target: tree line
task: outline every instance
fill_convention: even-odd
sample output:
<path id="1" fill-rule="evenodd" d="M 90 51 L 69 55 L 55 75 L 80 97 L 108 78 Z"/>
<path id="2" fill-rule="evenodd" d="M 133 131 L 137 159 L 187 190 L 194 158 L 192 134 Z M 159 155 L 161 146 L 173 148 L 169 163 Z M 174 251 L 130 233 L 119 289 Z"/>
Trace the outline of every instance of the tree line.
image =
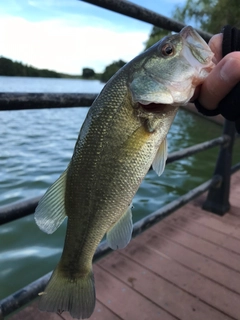
<path id="1" fill-rule="evenodd" d="M 94 69 L 90 68 L 82 68 L 82 74 L 74 76 L 67 74 L 60 73 L 46 69 L 40 69 L 30 66 L 24 64 L 20 62 L 12 61 L 11 59 L 1 56 L 0 57 L 0 76 L 12 76 L 35 77 L 59 78 L 71 78 L 90 79 L 95 79 L 99 80 L 103 82 L 107 82 L 114 73 L 126 63 L 122 60 L 116 61 L 112 63 L 106 67 L 103 73 L 95 73 Z"/>
<path id="2" fill-rule="evenodd" d="M 60 73 L 46 69 L 40 69 L 30 66 L 24 64 L 20 62 L 12 61 L 11 59 L 1 56 L 0 57 L 0 76 L 17 76 L 30 77 L 65 78 L 73 78 L 90 79 L 95 79 L 99 80 L 103 82 L 107 82 L 111 77 L 115 73 L 127 62 L 121 61 L 123 60 L 116 61 L 112 63 L 106 67 L 103 73 L 95 73 L 94 69 L 90 68 L 82 68 L 82 74 L 74 76 L 66 74 Z"/>
<path id="3" fill-rule="evenodd" d="M 25 65 L 20 62 L 15 62 L 10 59 L 4 57 L 0 57 L 0 75 L 7 76 L 16 76 L 37 77 L 47 77 L 62 78 L 61 74 L 54 71 L 52 71 L 45 69 L 38 69 L 31 66 Z"/>

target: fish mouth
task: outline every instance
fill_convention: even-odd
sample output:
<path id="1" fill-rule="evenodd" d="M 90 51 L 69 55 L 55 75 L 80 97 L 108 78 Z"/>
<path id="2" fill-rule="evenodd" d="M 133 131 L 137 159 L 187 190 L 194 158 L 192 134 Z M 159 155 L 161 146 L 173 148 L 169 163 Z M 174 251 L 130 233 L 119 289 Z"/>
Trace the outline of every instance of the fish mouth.
<path id="1" fill-rule="evenodd" d="M 152 103 L 146 105 L 138 102 L 138 106 L 144 111 L 148 113 L 157 113 L 155 114 L 161 113 L 165 113 L 171 110 L 176 108 L 177 107 L 170 104 Z"/>
<path id="2" fill-rule="evenodd" d="M 196 60 L 202 65 L 211 64 L 212 59 L 214 55 L 213 53 L 203 38 L 190 26 L 186 26 L 180 31 L 180 35 L 188 48 L 190 49 L 191 53 Z"/>
<path id="3" fill-rule="evenodd" d="M 186 26 L 181 30 L 179 34 L 186 40 L 192 44 L 194 40 L 194 42 L 197 42 L 193 44 L 200 43 L 208 48 L 207 44 L 206 43 L 200 35 L 196 32 L 194 28 L 190 26 Z"/>

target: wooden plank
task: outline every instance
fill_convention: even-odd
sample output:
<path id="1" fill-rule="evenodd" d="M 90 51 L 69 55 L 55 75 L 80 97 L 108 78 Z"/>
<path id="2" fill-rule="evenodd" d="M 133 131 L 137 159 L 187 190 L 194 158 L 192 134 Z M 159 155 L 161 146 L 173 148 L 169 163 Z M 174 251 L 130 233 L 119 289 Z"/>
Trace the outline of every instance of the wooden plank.
<path id="1" fill-rule="evenodd" d="M 143 245 L 143 243 L 139 243 L 139 239 L 137 239 L 132 241 L 131 245 L 121 252 L 125 256 L 148 269 L 153 271 L 157 274 L 175 285 L 179 288 L 189 293 L 224 313 L 229 315 L 237 319 L 239 316 L 239 305 L 240 295 L 235 293 L 224 287 L 178 263 L 157 250 L 151 249 Z"/>
<path id="2" fill-rule="evenodd" d="M 202 275 L 226 287 L 239 294 L 240 294 L 240 278 L 239 273 L 225 266 L 203 256 L 185 247 L 166 238 L 159 234 L 146 232 L 139 237 L 135 239 L 140 244 L 144 245 L 157 252 L 168 257 Z"/>
<path id="3" fill-rule="evenodd" d="M 196 210 L 196 214 L 203 214 L 214 219 L 222 222 L 230 226 L 236 227 L 240 227 L 240 221 L 238 211 L 239 213 L 239 205 L 237 206 L 231 206 L 228 212 L 222 216 L 206 211 L 202 209 L 202 202 L 195 204 L 193 201 L 192 203 L 190 202 L 187 207 L 189 209 L 193 211 L 191 212 L 195 212 Z M 197 211 L 196 209 L 197 207 Z"/>
<path id="4" fill-rule="evenodd" d="M 59 315 L 55 313 L 47 312 L 43 312 L 38 309 L 38 302 L 36 299 L 36 301 L 22 310 L 12 316 L 9 317 L 8 320 L 62 320 L 71 320 L 73 319 L 68 312 L 64 312 L 60 315 Z M 106 307 L 101 303 L 98 301 L 96 301 L 96 306 L 94 312 L 90 318 L 88 319 L 93 320 L 120 320 L 123 318 L 121 318 L 112 312 Z"/>
<path id="5" fill-rule="evenodd" d="M 231 175 L 231 189 L 230 198 L 231 200 L 231 196 L 232 192 L 234 194 L 239 194 L 240 190 L 240 184 L 239 186 L 240 178 L 240 171 L 237 171 L 235 174 Z"/>
<path id="6" fill-rule="evenodd" d="M 38 302 L 36 299 L 34 302 L 18 312 L 7 319 L 12 320 L 44 320 L 61 320 L 61 319 L 58 314 L 46 312 L 41 312 L 38 308 Z"/>
<path id="7" fill-rule="evenodd" d="M 207 212 L 198 207 L 198 210 L 190 204 L 186 207 L 186 209 L 185 214 L 190 218 L 196 220 L 196 222 L 202 224 L 220 232 L 222 232 L 232 236 L 238 239 L 240 239 L 240 226 L 239 222 L 231 223 L 230 222 L 226 220 L 226 216 L 230 215 L 230 212 L 233 212 L 233 210 L 238 211 L 240 210 L 238 207 L 232 208 L 230 210 L 226 215 L 222 217 L 209 212 Z"/>
<path id="8" fill-rule="evenodd" d="M 89 319 L 92 320 L 122 320 L 122 318 L 121 318 L 110 310 L 100 302 L 97 299 L 95 309 L 92 315 Z M 68 312 L 64 312 L 60 315 L 62 316 L 62 320 L 73 320 L 73 319 Z M 57 319 L 60 320 L 61 320 L 61 318 Z M 41 318 L 43 319 L 45 320 L 45 318 Z"/>
<path id="9" fill-rule="evenodd" d="M 90 320 L 121 320 L 123 319 L 114 313 L 109 309 L 97 300 L 94 312 L 90 318 Z M 71 318 L 68 319 L 71 320 Z"/>
<path id="10" fill-rule="evenodd" d="M 207 196 L 207 192 L 203 194 L 189 202 L 187 205 L 190 208 L 198 208 L 201 210 L 202 207 L 205 201 Z M 208 215 L 208 214 L 211 216 L 221 220 L 224 218 L 225 219 L 229 219 L 225 217 L 228 215 L 226 213 L 222 216 L 212 213 L 208 211 L 202 210 L 204 212 Z M 229 200 L 231 204 L 231 198 L 238 195 L 238 193 L 236 193 L 236 186 L 238 185 L 231 185 Z M 240 182 L 240 172 L 238 172 L 239 177 L 238 179 Z M 236 206 L 237 207 L 239 207 L 239 201 Z"/>
<path id="11" fill-rule="evenodd" d="M 124 257 L 117 252 L 113 252 L 110 256 L 99 261 L 98 265 L 105 269 L 106 273 L 109 273 L 124 283 L 128 286 L 131 285 L 133 289 L 140 293 L 144 296 L 171 313 L 180 319 L 184 320 L 189 319 L 193 320 L 212 319 L 210 320 L 233 319 L 201 301 L 197 298 L 178 288 L 178 287 L 155 274 L 155 273 L 133 261 Z M 134 316 L 133 314 L 133 318 L 129 317 L 126 319 L 142 319 L 142 317 Z M 155 319 L 150 316 L 146 319 Z"/>
<path id="12" fill-rule="evenodd" d="M 189 205 L 191 204 L 189 204 L 184 207 L 184 214 L 187 218 L 192 219 L 196 222 L 217 231 L 233 236 L 235 231 L 238 226 L 230 224 L 225 222 L 219 217 L 213 214 L 192 206 Z M 180 214 L 181 215 L 183 211 L 180 209 L 173 213 L 176 215 L 176 216 Z M 239 236 L 238 238 L 240 239 L 240 233 Z"/>
<path id="13" fill-rule="evenodd" d="M 131 287 L 131 283 L 135 282 L 133 278 L 128 277 L 129 282 L 124 282 L 117 278 L 113 276 L 110 272 L 102 269 L 102 260 L 109 260 L 111 265 L 114 265 L 112 254 L 105 259 L 102 259 L 98 264 L 94 266 L 95 279 L 97 296 L 101 303 L 107 306 L 114 313 L 119 315 L 122 319 L 129 320 L 141 319 L 142 320 L 174 320 L 179 319 L 165 311 L 149 299 L 143 296 L 137 292 Z M 120 267 L 124 267 L 124 261 L 120 261 Z M 124 272 L 128 274 L 126 269 L 124 268 Z"/>
<path id="14" fill-rule="evenodd" d="M 203 195 L 195 199 L 187 204 L 187 206 L 190 210 L 191 209 L 195 210 L 196 206 L 198 208 L 197 212 L 205 213 L 206 215 L 218 220 L 221 221 L 227 222 L 227 224 L 235 226 L 236 221 L 237 223 L 237 225 L 240 226 L 239 215 L 238 211 L 239 205 L 239 203 L 235 206 L 232 205 L 227 213 L 226 213 L 222 216 L 218 215 L 208 211 L 203 210 L 202 207 L 205 201 L 207 195 L 205 194 L 203 194 Z M 235 194 L 235 190 L 232 190 L 233 195 Z"/>
<path id="15" fill-rule="evenodd" d="M 240 172 L 238 172 L 231 176 L 231 187 L 229 200 L 232 207 L 233 206 L 240 207 L 239 199 L 240 191 L 240 183 L 239 185 L 240 179 Z M 239 214 L 240 216 L 240 213 L 238 210 Z"/>
<path id="16" fill-rule="evenodd" d="M 171 240 L 184 246 L 188 248 L 220 263 L 236 271 L 240 272 L 240 256 L 234 253 L 235 252 L 230 252 L 226 249 L 218 246 L 207 241 L 194 236 L 176 228 L 171 227 L 166 224 L 159 223 L 152 227 L 152 232 L 156 232 Z"/>
<path id="17" fill-rule="evenodd" d="M 231 194 L 230 200 L 230 204 L 231 206 L 235 206 L 235 207 L 239 206 L 239 196 L 237 194 L 233 194 L 232 196 Z M 240 190 L 239 193 L 240 195 Z"/>
<path id="18" fill-rule="evenodd" d="M 181 215 L 175 216 L 175 214 L 173 214 L 162 221 L 162 223 L 166 223 L 171 226 L 176 227 L 179 229 L 183 229 L 186 232 L 206 240 L 223 247 L 238 254 L 240 254 L 240 239 L 237 239 L 226 234 L 221 232 L 219 232 L 208 227 L 197 223 L 195 221 L 188 218 L 182 213 Z"/>

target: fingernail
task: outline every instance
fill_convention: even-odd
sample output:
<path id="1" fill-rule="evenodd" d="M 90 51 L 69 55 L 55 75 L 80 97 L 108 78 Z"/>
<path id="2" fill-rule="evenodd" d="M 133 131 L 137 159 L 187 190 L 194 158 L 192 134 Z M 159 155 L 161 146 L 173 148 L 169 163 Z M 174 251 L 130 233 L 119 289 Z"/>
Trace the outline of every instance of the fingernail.
<path id="1" fill-rule="evenodd" d="M 226 82 L 229 82 L 229 65 L 227 60 L 226 62 L 222 67 L 220 70 L 220 78 Z"/>

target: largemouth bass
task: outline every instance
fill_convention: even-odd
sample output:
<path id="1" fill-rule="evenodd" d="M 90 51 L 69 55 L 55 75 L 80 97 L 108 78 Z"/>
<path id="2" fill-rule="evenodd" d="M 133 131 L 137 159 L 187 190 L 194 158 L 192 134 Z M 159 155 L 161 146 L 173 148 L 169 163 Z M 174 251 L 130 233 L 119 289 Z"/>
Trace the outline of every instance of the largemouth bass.
<path id="1" fill-rule="evenodd" d="M 128 63 L 111 78 L 94 102 L 89 111 L 80 131 L 71 160 L 66 170 L 48 190 L 39 203 L 35 213 L 35 219 L 40 229 L 48 233 L 53 233 L 67 216 L 68 220 L 64 249 L 59 263 L 53 273 L 45 291 L 40 298 L 39 306 L 41 310 L 56 312 L 67 311 L 75 318 L 82 319 L 90 317 L 94 309 L 95 299 L 94 277 L 92 270 L 92 258 L 99 243 L 105 234 L 109 246 L 113 249 L 124 248 L 130 241 L 133 227 L 132 222 L 131 201 L 151 165 L 158 175 L 163 172 L 167 155 L 166 135 L 180 105 L 187 103 L 192 96 L 197 85 L 203 82 L 213 66 L 212 59 L 213 55 L 206 43 L 191 27 L 185 27 L 180 33 L 166 37 Z"/>

